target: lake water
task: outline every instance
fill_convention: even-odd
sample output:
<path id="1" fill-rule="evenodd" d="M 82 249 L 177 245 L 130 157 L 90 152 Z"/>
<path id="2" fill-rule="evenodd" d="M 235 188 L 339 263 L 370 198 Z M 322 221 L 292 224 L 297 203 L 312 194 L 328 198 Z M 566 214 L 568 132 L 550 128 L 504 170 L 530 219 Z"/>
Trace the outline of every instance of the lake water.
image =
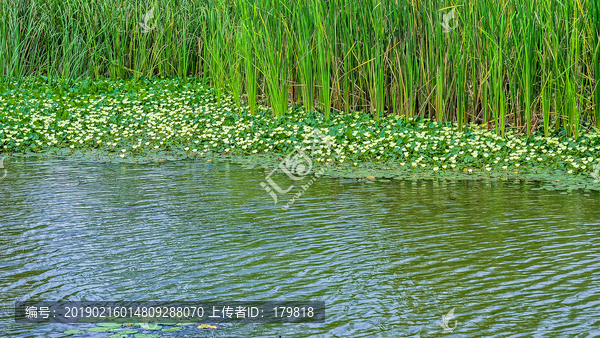
<path id="1" fill-rule="evenodd" d="M 163 162 L 146 165 L 82 163 L 36 158 L 13 158 L 7 166 L 7 176 L 0 184 L 0 306 L 13 307 L 16 300 L 180 300 L 184 301 L 289 300 L 325 300 L 327 321 L 323 324 L 225 324 L 215 330 L 198 330 L 195 326 L 163 336 L 192 337 L 600 337 L 600 194 L 592 192 L 531 190 L 536 183 L 493 181 L 450 182 L 434 181 L 411 181 L 367 182 L 352 180 L 320 178 L 287 210 L 280 209 L 260 185 L 270 171 L 252 170 L 224 162 Z M 61 337 L 64 330 L 79 327 L 65 324 L 16 324 L 5 309 L 0 320 L 0 336 Z M 453 308 L 457 327 L 452 333 L 444 333 L 439 323 Z M 83 336 L 108 337 L 107 333 L 89 334 Z"/>

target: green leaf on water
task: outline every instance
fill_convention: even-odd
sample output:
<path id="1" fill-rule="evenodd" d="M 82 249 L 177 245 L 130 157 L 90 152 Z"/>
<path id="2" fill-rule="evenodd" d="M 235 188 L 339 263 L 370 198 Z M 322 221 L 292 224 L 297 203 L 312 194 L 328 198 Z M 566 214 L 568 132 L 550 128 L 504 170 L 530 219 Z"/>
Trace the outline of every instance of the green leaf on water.
<path id="1" fill-rule="evenodd" d="M 140 324 L 141 327 L 147 330 L 160 330 L 164 324 L 160 323 L 143 323 L 145 324 Z"/>
<path id="2" fill-rule="evenodd" d="M 96 332 L 107 332 L 112 331 L 115 329 L 111 327 L 91 327 L 93 328 L 88 328 L 87 331 Z"/>
<path id="3" fill-rule="evenodd" d="M 145 334 L 139 333 L 134 335 L 135 338 L 159 338 L 159 335 L 157 334 Z"/>
<path id="4" fill-rule="evenodd" d="M 74 329 L 70 330 L 64 331 L 64 334 L 68 335 L 72 335 L 82 333 L 86 332 L 85 331 L 78 329 Z"/>
<path id="5" fill-rule="evenodd" d="M 95 325 L 102 327 L 119 328 L 121 327 L 121 325 L 120 323 L 106 322 L 100 322 L 102 323 L 98 323 Z"/>
<path id="6" fill-rule="evenodd" d="M 161 330 L 163 331 L 177 331 L 183 329 L 180 327 L 170 327 L 172 328 L 167 328 Z"/>

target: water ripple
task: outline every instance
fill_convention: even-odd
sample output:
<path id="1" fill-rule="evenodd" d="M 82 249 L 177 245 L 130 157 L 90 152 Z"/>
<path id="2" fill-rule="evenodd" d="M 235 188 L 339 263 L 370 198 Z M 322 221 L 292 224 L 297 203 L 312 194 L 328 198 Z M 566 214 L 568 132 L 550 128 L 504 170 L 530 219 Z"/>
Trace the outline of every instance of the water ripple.
<path id="1" fill-rule="evenodd" d="M 12 306 L 16 300 L 263 300 L 310 299 L 327 301 L 327 322 L 323 324 L 279 325 L 229 325 L 209 333 L 215 337 L 368 337 L 439 336 L 441 316 L 456 307 L 457 336 L 515 337 L 582 336 L 598 334 L 600 306 L 599 194 L 561 193 L 529 190 L 533 183 L 487 182 L 398 181 L 367 183 L 350 180 L 319 179 L 287 210 L 282 210 L 258 184 L 264 180 L 264 173 L 224 163 L 177 162 L 146 165 L 80 163 L 23 157 L 11 162 L 8 177 L 0 183 L 0 286 L 1 306 Z M 0 316 L 0 330 L 13 337 L 59 336 L 63 326 L 17 324 L 5 315 Z M 174 336 L 198 336 L 198 331 L 183 331 Z"/>

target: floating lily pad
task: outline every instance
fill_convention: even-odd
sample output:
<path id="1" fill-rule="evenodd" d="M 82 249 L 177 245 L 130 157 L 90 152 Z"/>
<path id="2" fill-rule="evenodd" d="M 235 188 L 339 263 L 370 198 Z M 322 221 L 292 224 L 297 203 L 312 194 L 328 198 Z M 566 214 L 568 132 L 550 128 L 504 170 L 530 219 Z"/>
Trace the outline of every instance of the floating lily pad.
<path id="1" fill-rule="evenodd" d="M 114 328 L 108 327 L 91 327 L 93 328 L 88 328 L 87 331 L 96 332 L 107 332 L 115 330 Z"/>
<path id="2" fill-rule="evenodd" d="M 102 327 L 119 328 L 121 327 L 121 325 L 120 323 L 108 322 L 100 322 L 102 323 L 98 323 L 95 325 Z"/>
<path id="3" fill-rule="evenodd" d="M 172 328 L 167 328 L 161 330 L 163 331 L 177 331 L 182 329 L 182 327 L 170 327 Z"/>
<path id="4" fill-rule="evenodd" d="M 160 330 L 164 324 L 158 323 L 136 323 L 136 326 L 139 326 L 144 329 L 149 330 Z"/>
<path id="5" fill-rule="evenodd" d="M 86 332 L 85 331 L 78 329 L 74 329 L 70 330 L 64 331 L 64 334 L 68 335 L 72 335 L 82 333 Z"/>
<path id="6" fill-rule="evenodd" d="M 157 334 L 146 334 L 138 333 L 133 336 L 136 338 L 159 338 L 159 335 Z"/>

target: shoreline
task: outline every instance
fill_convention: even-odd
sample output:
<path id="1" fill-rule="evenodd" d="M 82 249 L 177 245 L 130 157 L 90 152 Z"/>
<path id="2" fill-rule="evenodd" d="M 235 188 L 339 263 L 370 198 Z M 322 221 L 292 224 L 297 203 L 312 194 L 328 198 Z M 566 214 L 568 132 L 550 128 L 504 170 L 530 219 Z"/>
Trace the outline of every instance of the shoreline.
<path id="1" fill-rule="evenodd" d="M 411 119 L 392 115 L 375 119 L 369 114 L 358 112 L 332 114 L 328 120 L 319 111 L 307 111 L 301 107 L 291 107 L 287 114 L 276 118 L 266 106 L 252 116 L 247 106 L 238 106 L 230 95 L 216 96 L 213 89 L 201 81 L 168 80 L 116 81 L 106 79 L 72 84 L 68 87 L 54 86 L 41 81 L 27 88 L 15 88 L 0 95 L 0 156 L 56 155 L 78 160 L 98 162 L 139 163 L 192 159 L 237 161 L 247 166 L 276 167 L 284 158 L 289 166 L 324 168 L 323 176 L 364 179 L 369 181 L 391 179 L 452 179 L 523 178 L 548 182 L 551 186 L 593 188 L 600 185 L 591 175 L 600 169 L 600 131 L 590 126 L 577 138 L 567 137 L 564 130 L 554 130 L 547 138 L 539 131 L 527 138 L 509 129 L 503 137 L 492 130 L 474 124 L 466 125 L 460 132 L 456 123 L 431 121 L 421 116 Z M 303 151 L 311 148 L 310 156 Z"/>
<path id="2" fill-rule="evenodd" d="M 533 190 L 544 189 L 550 191 L 555 190 L 564 191 L 579 190 L 587 192 L 592 191 L 600 191 L 600 180 L 582 175 L 572 175 L 560 170 L 553 170 L 541 167 L 530 170 L 493 170 L 489 171 L 473 168 L 464 168 L 457 170 L 436 171 L 429 169 L 417 169 L 402 167 L 397 164 L 389 163 L 362 162 L 356 166 L 347 164 L 343 165 L 331 165 L 323 164 L 315 165 L 300 183 L 301 191 L 307 191 L 301 187 L 305 185 L 310 186 L 310 180 L 327 179 L 351 179 L 368 183 L 397 181 L 448 181 L 452 182 L 463 181 L 515 181 L 538 182 L 541 186 Z M 286 176 L 278 167 L 287 154 L 253 154 L 247 155 L 211 154 L 200 156 L 189 156 L 167 151 L 124 159 L 116 153 L 94 150 L 81 150 L 73 151 L 67 148 L 56 152 L 2 154 L 8 161 L 4 167 L 10 169 L 10 157 L 21 158 L 58 159 L 81 163 L 140 165 L 151 165 L 175 162 L 229 163 L 237 165 L 244 170 L 262 170 L 266 176 L 277 168 L 277 175 Z M 290 206 L 298 192 L 294 192 L 291 197 L 281 201 Z"/>

